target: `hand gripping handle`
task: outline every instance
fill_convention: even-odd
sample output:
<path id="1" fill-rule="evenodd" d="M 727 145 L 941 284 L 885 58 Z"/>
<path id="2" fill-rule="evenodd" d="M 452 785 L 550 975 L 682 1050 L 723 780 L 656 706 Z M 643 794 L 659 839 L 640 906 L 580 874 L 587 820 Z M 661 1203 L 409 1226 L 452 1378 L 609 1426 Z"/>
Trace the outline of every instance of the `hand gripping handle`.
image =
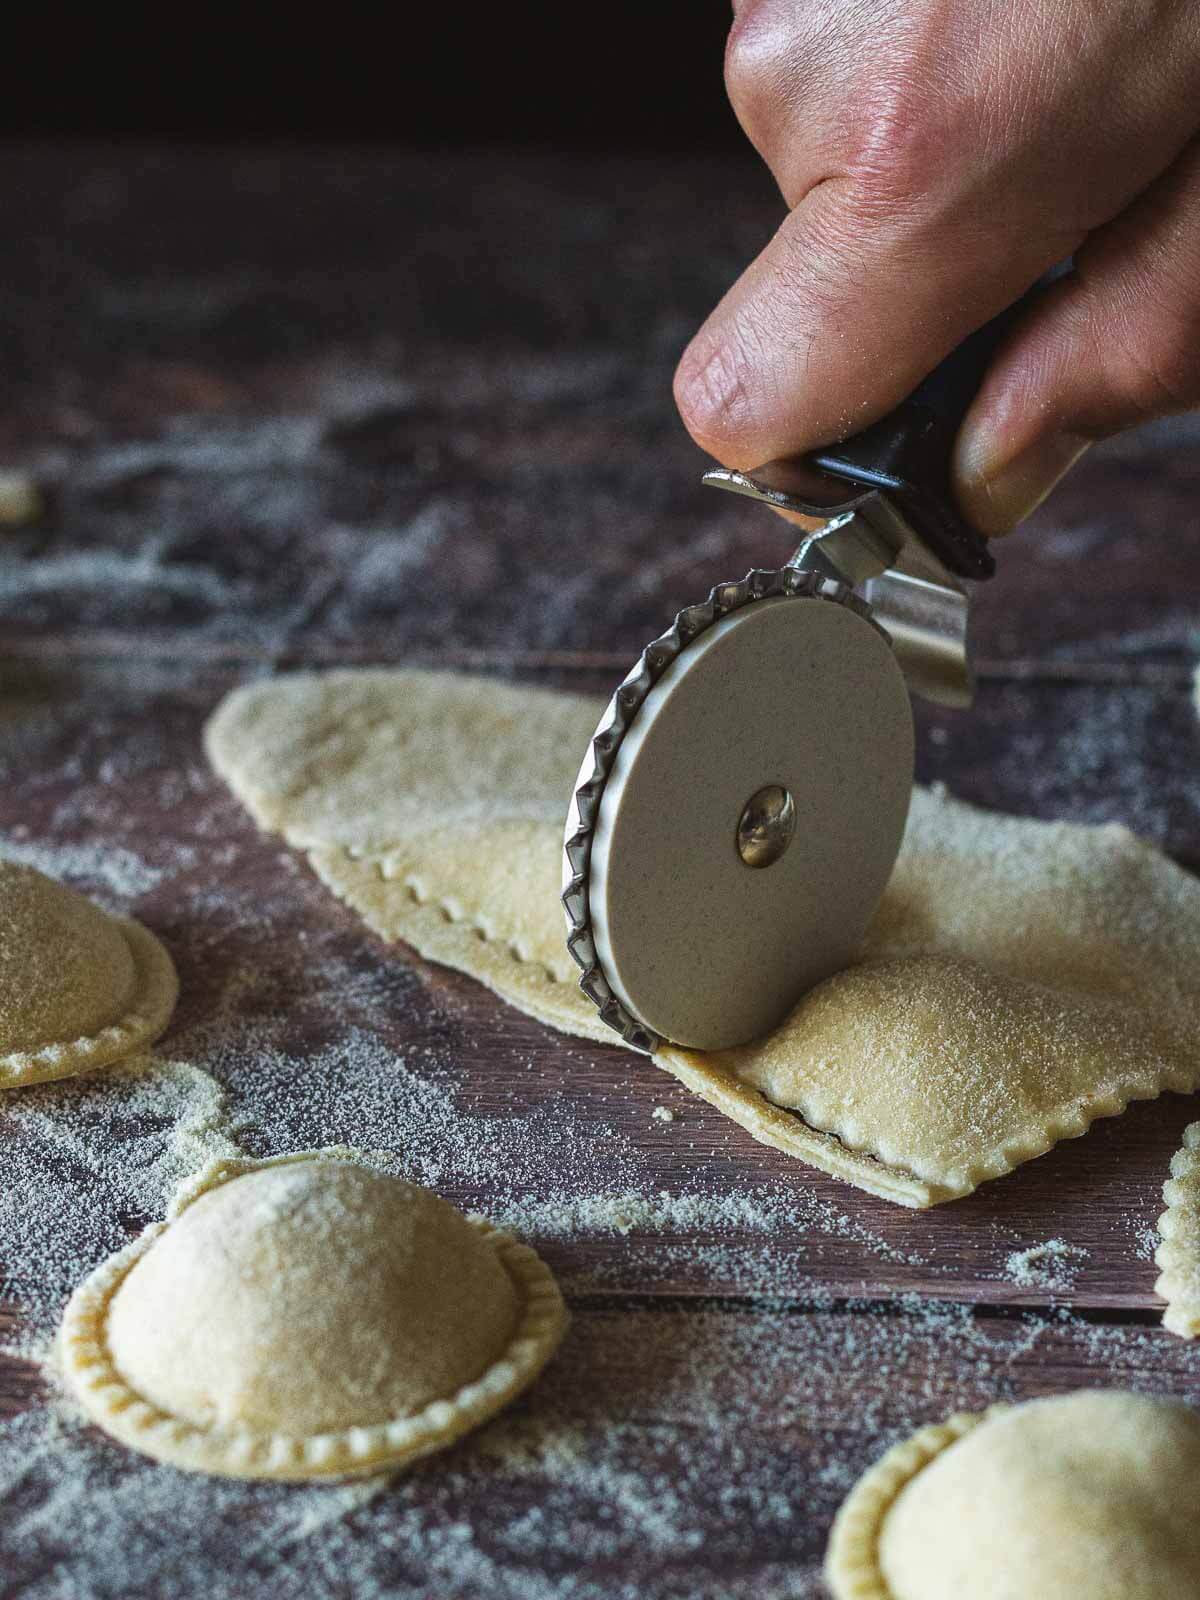
<path id="1" fill-rule="evenodd" d="M 955 438 L 996 351 L 1012 324 L 1046 286 L 1071 268 L 1068 262 L 1042 277 L 1020 300 L 969 336 L 892 412 L 842 443 L 813 452 L 806 459 L 811 466 L 848 482 L 882 489 L 893 498 L 912 527 L 944 565 L 960 576 L 978 579 L 991 577 L 996 566 L 985 539 L 963 517 L 951 484 L 951 462 Z"/>

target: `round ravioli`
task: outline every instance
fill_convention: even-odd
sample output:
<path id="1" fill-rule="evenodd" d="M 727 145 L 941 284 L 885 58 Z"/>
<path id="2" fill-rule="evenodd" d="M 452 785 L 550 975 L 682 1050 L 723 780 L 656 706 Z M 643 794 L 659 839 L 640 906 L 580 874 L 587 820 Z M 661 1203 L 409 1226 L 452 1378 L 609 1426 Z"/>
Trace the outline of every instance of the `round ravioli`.
<path id="1" fill-rule="evenodd" d="M 1116 1391 L 1084 1391 L 977 1414 L 962 1414 L 922 1431 L 893 1449 L 863 1476 L 839 1512 L 831 1537 L 825 1575 L 837 1600 L 1057 1600 L 1152 1600 L 1200 1594 L 1200 1518 L 1196 1514 L 1195 1486 L 1200 1470 L 1200 1413 L 1176 1401 Z"/>
<path id="2" fill-rule="evenodd" d="M 137 922 L 111 916 L 86 898 L 32 868 L 0 858 L 0 1088 L 58 1078 L 120 1060 L 150 1043 L 167 1027 L 179 988 L 171 959 L 156 938 Z"/>
<path id="3" fill-rule="evenodd" d="M 268 1162 L 221 1161 L 200 1175 L 167 1223 L 155 1225 L 86 1280 L 68 1304 L 61 1333 L 65 1371 L 86 1411 L 110 1434 L 138 1450 L 180 1467 L 246 1477 L 296 1479 L 369 1472 L 402 1463 L 442 1447 L 499 1410 L 536 1376 L 561 1339 L 566 1314 L 553 1276 L 532 1250 L 421 1187 L 359 1165 L 349 1151 L 292 1154 Z"/>

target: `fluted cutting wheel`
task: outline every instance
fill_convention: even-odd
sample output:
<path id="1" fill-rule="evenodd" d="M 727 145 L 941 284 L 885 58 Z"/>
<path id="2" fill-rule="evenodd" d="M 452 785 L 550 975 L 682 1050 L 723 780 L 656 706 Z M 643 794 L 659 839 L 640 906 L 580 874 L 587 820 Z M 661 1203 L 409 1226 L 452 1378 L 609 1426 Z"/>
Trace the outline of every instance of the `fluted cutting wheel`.
<path id="1" fill-rule="evenodd" d="M 888 640 L 848 589 L 804 575 L 751 574 L 782 581 L 723 614 L 719 598 L 708 622 L 679 627 L 703 608 L 681 614 L 672 633 L 652 647 L 612 703 L 585 763 L 568 828 L 566 893 L 572 951 L 585 969 L 583 987 L 630 1042 L 652 1049 L 660 1038 L 699 1049 L 725 1048 L 759 1036 L 781 1020 L 806 990 L 851 961 L 890 876 L 905 825 L 913 774 L 913 729 L 907 690 Z M 651 653 L 674 637 L 674 653 L 666 667 Z"/>

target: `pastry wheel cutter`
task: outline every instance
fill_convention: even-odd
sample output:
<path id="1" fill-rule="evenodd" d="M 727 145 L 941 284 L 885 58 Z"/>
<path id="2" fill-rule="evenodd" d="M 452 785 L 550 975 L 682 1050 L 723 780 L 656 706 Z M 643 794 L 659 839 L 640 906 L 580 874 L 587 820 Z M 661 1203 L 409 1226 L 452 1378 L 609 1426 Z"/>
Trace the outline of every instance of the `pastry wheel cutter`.
<path id="1" fill-rule="evenodd" d="M 893 412 L 839 445 L 750 472 L 713 468 L 703 481 L 819 523 L 779 570 L 754 569 L 679 612 L 670 628 L 647 646 L 610 701 L 582 762 L 566 825 L 563 888 L 570 952 L 582 970 L 581 988 L 630 1046 L 652 1052 L 663 1040 L 697 1049 L 729 1048 L 763 1034 L 781 1020 L 809 988 L 851 963 L 891 875 L 903 836 L 915 770 L 910 691 L 949 706 L 968 706 L 973 695 L 966 640 L 971 582 L 995 571 L 986 540 L 963 519 L 952 492 L 949 463 L 954 439 L 1012 311 L 975 332 Z"/>

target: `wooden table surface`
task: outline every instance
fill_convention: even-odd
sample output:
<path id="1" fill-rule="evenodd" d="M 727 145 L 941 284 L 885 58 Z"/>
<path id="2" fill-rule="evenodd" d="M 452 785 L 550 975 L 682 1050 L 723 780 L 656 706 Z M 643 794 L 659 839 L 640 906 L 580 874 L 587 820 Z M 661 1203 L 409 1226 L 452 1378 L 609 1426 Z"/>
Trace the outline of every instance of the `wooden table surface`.
<path id="1" fill-rule="evenodd" d="M 571 688 L 605 690 L 681 604 L 788 551 L 787 531 L 753 507 L 697 486 L 701 460 L 679 426 L 670 398 L 671 368 L 690 330 L 778 221 L 778 203 L 751 163 L 541 158 L 531 154 L 12 149 L 0 155 L 0 466 L 31 473 L 46 501 L 33 527 L 0 530 L 0 836 L 133 912 L 164 937 L 183 980 L 178 1018 L 160 1049 L 202 1062 L 236 1101 L 259 1105 L 267 1056 L 280 1074 L 276 1119 L 251 1146 L 370 1141 L 362 1096 L 345 1112 L 277 1066 L 329 1059 L 349 1035 L 447 1072 L 459 1116 L 544 1121 L 577 1136 L 549 1140 L 529 1197 L 728 1190 L 795 1194 L 771 1232 L 704 1226 L 562 1233 L 543 1243 L 568 1283 L 575 1328 L 555 1370 L 518 1415 L 568 1414 L 586 1431 L 622 1426 L 628 1538 L 597 1542 L 586 1531 L 603 1515 L 587 1486 L 558 1485 L 558 1534 L 527 1535 L 520 1558 L 502 1542 L 546 1485 L 534 1472 L 500 1489 L 464 1446 L 350 1520 L 374 1593 L 440 1596 L 817 1595 L 828 1520 L 851 1476 L 914 1421 L 962 1407 L 1115 1380 L 1190 1395 L 1200 1363 L 1160 1329 L 1146 1234 L 1192 1106 L 1172 1095 L 1099 1126 L 976 1195 L 915 1215 L 857 1192 L 759 1145 L 678 1090 L 642 1058 L 561 1038 L 502 1005 L 468 979 L 383 947 L 274 840 L 263 838 L 207 769 L 198 742 L 203 719 L 230 686 L 293 665 L 397 662 L 464 668 Z M 1200 738 L 1189 684 L 1200 640 L 1200 425 L 1161 425 L 1096 451 L 1048 507 L 1000 550 L 1000 575 L 978 597 L 979 704 L 968 714 L 918 708 L 919 774 L 1005 812 L 1127 824 L 1200 869 Z M 0 1473 L 0 1583 L 22 1595 L 106 1594 L 96 1533 L 43 1530 L 35 1540 L 15 1513 L 11 1475 Z M 269 1576 L 240 1566 L 232 1524 L 125 1594 L 353 1592 L 314 1574 L 325 1531 Z M 611 1354 L 638 1346 L 637 1328 L 674 1328 L 714 1355 L 705 1403 L 661 1370 L 672 1341 L 647 1332 L 644 1371 Z M 454 1514 L 474 1555 L 424 1565 L 394 1532 L 404 1518 Z M 691 1484 L 691 1534 L 648 1540 L 627 1496 Z M 47 1403 L 37 1367 L 0 1357 L 0 1413 L 19 1419 Z M 452 1200 L 494 1210 L 503 1175 L 451 1163 L 438 1185 Z M 1065 1241 L 1069 1266 L 1057 1289 L 1009 1258 L 1050 1239 Z M 213 1045 L 220 1019 L 254 1016 L 254 1049 Z M 790 1502 L 788 1516 L 734 1489 L 743 1478 Z M 67 1118 L 81 1091 L 65 1085 L 44 1102 Z M 9 1278 L 9 1324 L 19 1331 L 22 1284 Z M 149 1217 L 135 1205 L 113 1224 L 123 1236 Z M 114 1446 L 98 1446 L 114 1474 L 132 1470 Z"/>

